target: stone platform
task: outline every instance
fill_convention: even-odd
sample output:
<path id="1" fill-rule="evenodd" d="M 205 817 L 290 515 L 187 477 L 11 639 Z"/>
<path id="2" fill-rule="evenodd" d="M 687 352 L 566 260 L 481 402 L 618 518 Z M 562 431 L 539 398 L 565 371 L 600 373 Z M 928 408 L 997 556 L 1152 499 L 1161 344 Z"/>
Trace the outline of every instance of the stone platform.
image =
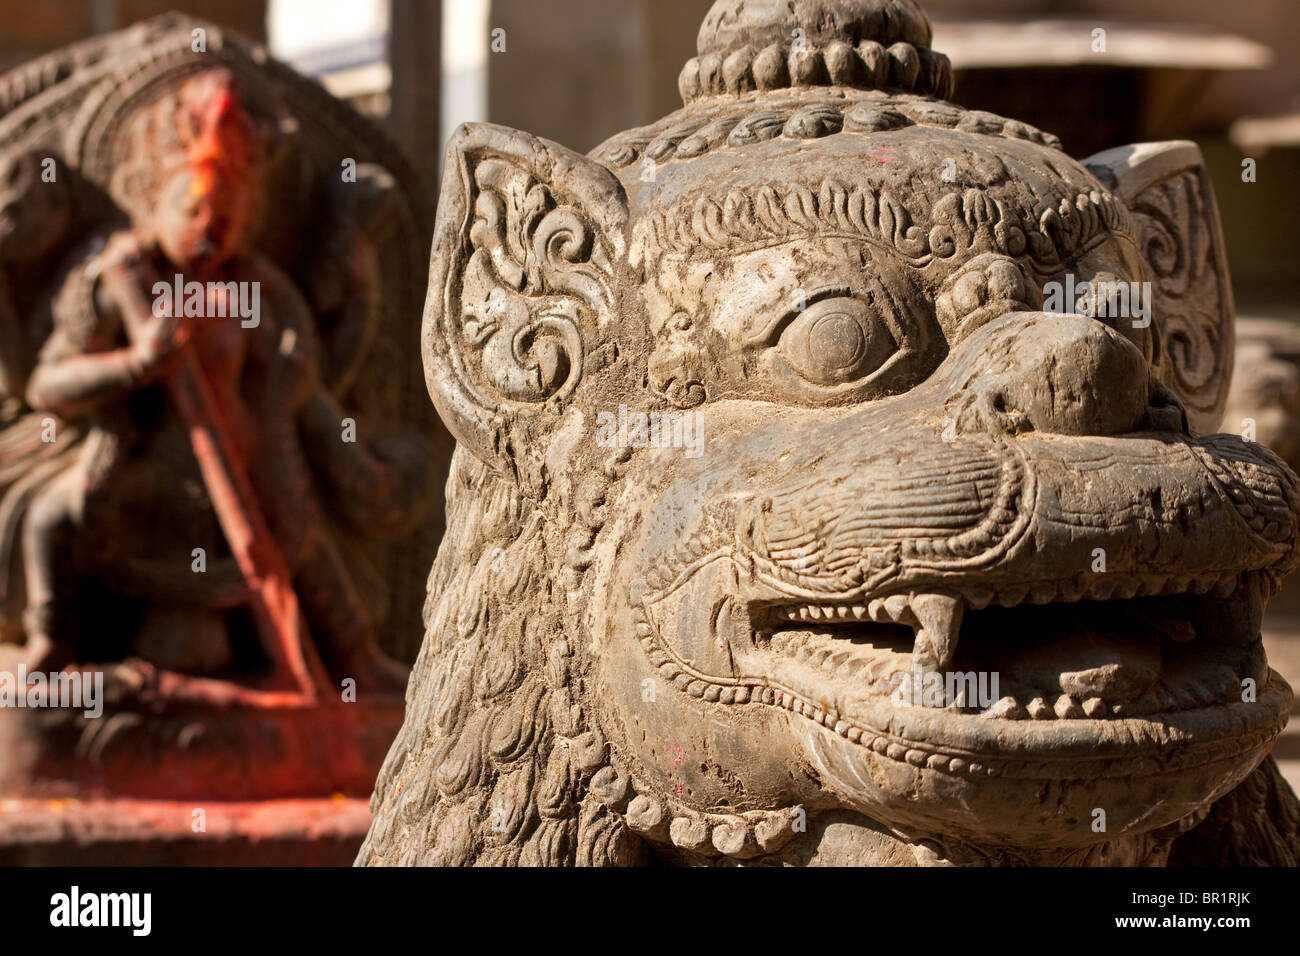
<path id="1" fill-rule="evenodd" d="M 286 799 L 262 801 L 182 801 L 129 799 L 0 799 L 0 866 L 140 866 L 163 865 L 208 866 L 346 866 L 352 863 L 371 821 L 366 798 L 338 796 L 322 799 Z"/>
<path id="2" fill-rule="evenodd" d="M 368 800 L 380 764 L 401 723 L 404 703 L 401 695 L 359 692 L 355 701 L 322 682 L 315 698 L 240 683 L 183 676 L 132 661 L 82 671 L 82 676 L 103 675 L 102 714 L 88 717 L 83 707 L 0 707 L 0 865 L 349 865 L 357 853 L 370 822 Z M 0 647 L 0 671 L 16 672 L 12 666 L 13 649 Z"/>

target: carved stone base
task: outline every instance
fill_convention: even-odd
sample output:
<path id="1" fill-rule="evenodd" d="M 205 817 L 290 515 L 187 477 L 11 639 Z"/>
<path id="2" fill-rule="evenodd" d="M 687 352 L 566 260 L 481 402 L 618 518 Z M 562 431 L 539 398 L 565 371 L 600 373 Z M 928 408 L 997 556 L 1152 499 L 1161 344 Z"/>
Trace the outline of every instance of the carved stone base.
<path id="1" fill-rule="evenodd" d="M 0 683 L 0 863 L 348 864 L 352 861 L 369 824 L 366 796 L 403 715 L 401 696 L 358 693 L 356 702 L 344 702 L 334 690 L 313 701 L 284 692 L 160 671 L 136 660 L 82 671 L 83 682 L 102 674 L 102 695 L 74 706 L 15 706 L 12 690 Z M 0 648 L 0 682 L 21 674 L 14 648 Z"/>
<path id="2" fill-rule="evenodd" d="M 86 801 L 29 799 L 0 800 L 0 865 L 81 866 L 190 865 L 316 865 L 343 866 L 352 863 L 371 820 L 365 798 L 338 798 L 199 803 L 124 798 Z M 205 832 L 196 832 L 194 809 L 203 808 Z"/>
<path id="3" fill-rule="evenodd" d="M 276 695 L 249 695 L 243 699 L 210 702 L 157 693 L 157 683 L 124 701 L 111 679 L 106 682 L 104 715 L 88 719 L 80 709 L 0 708 L 0 797 L 84 797 L 88 794 L 165 799 L 268 799 L 366 793 L 402 719 L 402 698 L 389 696 L 367 703 L 326 702 L 313 705 L 259 705 L 259 697 L 276 702 Z M 177 678 L 157 671 L 162 685 Z M 182 687 L 192 688 L 195 682 L 181 680 Z"/>

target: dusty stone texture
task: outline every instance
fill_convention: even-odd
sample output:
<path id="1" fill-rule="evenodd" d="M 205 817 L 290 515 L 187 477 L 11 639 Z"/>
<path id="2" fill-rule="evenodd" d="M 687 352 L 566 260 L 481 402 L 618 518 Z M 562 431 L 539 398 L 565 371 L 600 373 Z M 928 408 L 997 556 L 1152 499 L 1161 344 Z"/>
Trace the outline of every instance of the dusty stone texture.
<path id="1" fill-rule="evenodd" d="M 406 670 L 378 647 L 381 626 L 400 625 L 407 596 L 397 587 L 436 497 L 417 365 L 399 343 L 412 337 L 431 212 L 419 183 L 378 128 L 255 46 L 206 22 L 170 15 L 58 51 L 0 77 L 0 620 L 0 797 L 258 799 L 366 794 L 399 717 Z M 82 708 L 18 708 L 11 699 L 23 670 L 104 679 L 103 715 L 87 719 Z"/>
<path id="2" fill-rule="evenodd" d="M 585 157 L 523 132 L 484 124 L 462 127 L 447 148 L 422 345 L 430 394 L 458 443 L 448 487 L 448 532 L 430 574 L 425 641 L 408 689 L 406 721 L 377 781 L 361 864 L 1156 864 L 1168 861 L 1296 862 L 1296 801 L 1267 755 L 1291 708 L 1291 688 L 1268 668 L 1258 637 L 1261 608 L 1296 562 L 1297 478 L 1272 452 L 1217 433 L 1232 366 L 1232 307 L 1214 196 L 1193 143 L 1140 144 L 1073 161 L 1049 133 L 949 104 L 950 72 L 913 0 L 721 1 L 710 10 L 680 84 L 686 107 L 649 127 L 620 133 Z M 1053 306 L 1054 283 L 1150 282 L 1151 309 L 1116 315 L 1119 299 L 1077 292 Z M 967 674 L 961 694 L 925 696 Z"/>

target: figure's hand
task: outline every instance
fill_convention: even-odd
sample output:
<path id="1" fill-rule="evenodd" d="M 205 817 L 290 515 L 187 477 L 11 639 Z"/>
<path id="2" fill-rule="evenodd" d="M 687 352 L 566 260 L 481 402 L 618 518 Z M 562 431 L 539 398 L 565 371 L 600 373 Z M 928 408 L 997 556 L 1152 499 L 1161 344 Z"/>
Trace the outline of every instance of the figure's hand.
<path id="1" fill-rule="evenodd" d="M 187 323 L 163 310 L 160 314 L 152 313 L 147 317 L 128 326 L 131 348 L 134 357 L 146 371 L 159 370 L 181 349 L 189 338 L 190 330 Z"/>
<path id="2" fill-rule="evenodd" d="M 134 360 L 144 372 L 153 372 L 161 368 L 187 341 L 190 330 L 183 317 L 172 314 L 179 306 L 168 297 L 155 297 L 153 289 L 158 277 L 137 241 L 128 234 L 120 234 L 109 242 L 104 277 L 114 303 L 121 314 Z"/>

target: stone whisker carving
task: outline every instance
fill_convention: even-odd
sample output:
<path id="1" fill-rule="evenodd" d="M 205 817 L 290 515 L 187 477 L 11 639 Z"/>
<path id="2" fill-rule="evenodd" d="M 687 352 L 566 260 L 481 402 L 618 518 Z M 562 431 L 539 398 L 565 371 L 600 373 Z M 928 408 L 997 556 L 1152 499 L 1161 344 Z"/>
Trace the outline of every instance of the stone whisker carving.
<path id="1" fill-rule="evenodd" d="M 1290 713 L 1292 691 L 1268 666 L 1258 637 L 1261 609 L 1297 562 L 1298 479 L 1268 450 L 1215 431 L 1230 381 L 1233 312 L 1214 197 L 1196 146 L 1180 142 L 1129 146 L 1075 162 L 1050 134 L 950 104 L 947 60 L 929 48 L 930 24 L 913 0 L 719 1 L 708 14 L 681 82 L 685 108 L 648 127 L 619 134 L 584 157 L 527 133 L 482 124 L 462 127 L 448 146 L 422 341 L 429 393 L 458 443 L 448 487 L 448 531 L 430 576 L 425 641 L 408 690 L 405 724 L 377 782 L 361 864 L 1152 864 L 1196 861 L 1212 842 L 1215 863 L 1296 863 L 1300 812 L 1267 753 Z"/>

